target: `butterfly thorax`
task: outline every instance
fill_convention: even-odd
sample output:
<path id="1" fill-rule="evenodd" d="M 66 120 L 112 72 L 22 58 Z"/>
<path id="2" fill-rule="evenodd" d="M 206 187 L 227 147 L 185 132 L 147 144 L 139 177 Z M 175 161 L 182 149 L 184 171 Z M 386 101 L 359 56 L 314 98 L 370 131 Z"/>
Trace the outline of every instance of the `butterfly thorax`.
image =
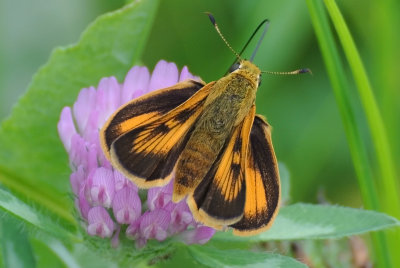
<path id="1" fill-rule="evenodd" d="M 204 124 L 205 131 L 211 131 L 216 134 L 220 132 L 221 135 L 229 135 L 232 128 L 242 122 L 243 118 L 248 114 L 249 110 L 254 103 L 256 92 L 258 86 L 259 70 L 255 65 L 247 61 L 244 61 L 239 68 L 225 77 L 217 81 L 213 87 L 205 103 L 205 111 L 199 120 L 198 125 Z"/>
<path id="2" fill-rule="evenodd" d="M 181 187 L 174 190 L 175 199 L 178 199 L 196 186 L 206 174 L 212 165 L 216 160 L 227 139 L 231 134 L 234 128 L 241 123 L 254 103 L 260 71 L 255 65 L 247 61 L 242 61 L 240 67 L 236 70 L 218 81 L 214 84 L 208 97 L 204 105 L 204 111 L 198 120 L 184 149 L 178 161 L 176 172 L 176 179 Z"/>

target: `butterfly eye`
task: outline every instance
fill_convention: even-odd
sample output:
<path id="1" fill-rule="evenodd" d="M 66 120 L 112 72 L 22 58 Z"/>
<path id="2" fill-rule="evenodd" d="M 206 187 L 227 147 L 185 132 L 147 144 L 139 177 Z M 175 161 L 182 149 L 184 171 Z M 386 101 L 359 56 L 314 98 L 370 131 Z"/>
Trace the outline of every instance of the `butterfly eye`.
<path id="1" fill-rule="evenodd" d="M 258 78 L 258 86 L 262 85 L 261 84 L 262 78 L 260 75 Z"/>
<path id="2" fill-rule="evenodd" d="M 239 69 L 240 65 L 240 64 L 241 63 L 237 62 L 235 63 L 230 67 L 229 71 L 230 73 L 238 69 Z"/>

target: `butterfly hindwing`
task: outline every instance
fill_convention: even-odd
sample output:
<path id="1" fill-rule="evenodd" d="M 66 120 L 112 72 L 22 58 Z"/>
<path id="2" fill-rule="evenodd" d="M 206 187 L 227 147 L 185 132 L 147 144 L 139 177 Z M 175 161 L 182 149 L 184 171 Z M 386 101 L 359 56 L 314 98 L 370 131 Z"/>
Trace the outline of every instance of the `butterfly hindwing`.
<path id="1" fill-rule="evenodd" d="M 142 96 L 127 103 L 117 110 L 104 125 L 101 132 L 100 138 L 103 149 L 108 159 L 111 145 L 116 139 L 122 135 L 144 123 L 148 123 L 162 116 L 188 100 L 195 93 L 205 85 L 203 83 L 192 80 L 185 80 L 168 88 L 157 90 Z"/>
<path id="2" fill-rule="evenodd" d="M 277 162 L 272 144 L 270 127 L 266 121 L 261 117 L 257 115 L 255 119 L 251 130 L 249 147 L 247 156 L 246 169 L 246 198 L 243 216 L 241 220 L 231 226 L 234 230 L 234 234 L 239 235 L 253 235 L 268 229 L 271 225 L 278 211 L 280 196 L 280 187 L 279 174 Z"/>
<path id="3" fill-rule="evenodd" d="M 146 188 L 163 185 L 167 183 L 171 177 L 178 158 L 188 139 L 191 131 L 197 119 L 203 110 L 203 105 L 214 82 L 212 82 L 203 87 L 185 102 L 166 114 L 159 116 L 153 113 L 153 118 L 149 118 L 150 123 L 143 123 L 132 129 L 120 136 L 112 143 L 110 148 L 111 162 L 127 177 L 133 181 L 141 188 Z"/>
<path id="4" fill-rule="evenodd" d="M 253 106 L 248 114 L 242 122 L 234 130 L 231 136 L 207 175 L 201 182 L 194 191 L 192 195 L 188 197 L 188 204 L 197 220 L 215 228 L 219 228 L 236 222 L 242 218 L 245 204 L 246 190 L 245 180 L 246 154 L 248 148 L 249 136 L 255 112 L 255 106 Z"/>

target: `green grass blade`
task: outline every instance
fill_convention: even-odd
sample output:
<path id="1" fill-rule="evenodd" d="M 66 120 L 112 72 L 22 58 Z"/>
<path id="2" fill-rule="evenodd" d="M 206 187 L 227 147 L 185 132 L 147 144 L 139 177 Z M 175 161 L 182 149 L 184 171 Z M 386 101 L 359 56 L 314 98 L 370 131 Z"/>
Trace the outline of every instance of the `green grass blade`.
<path id="1" fill-rule="evenodd" d="M 325 10 L 320 0 L 307 0 L 307 2 L 313 24 L 319 43 L 334 92 L 344 127 L 357 177 L 360 188 L 363 201 L 366 208 L 377 210 L 379 206 L 377 195 L 372 176 L 372 172 L 368 158 L 365 144 L 362 139 L 357 127 L 354 110 L 351 105 L 349 92 L 347 90 L 350 86 L 345 76 L 344 69 L 337 50 Z M 386 239 L 382 233 L 372 234 L 374 242 L 374 249 L 378 263 L 383 266 L 389 262 L 389 257 L 387 251 Z"/>
<path id="2" fill-rule="evenodd" d="M 383 201 L 385 211 L 395 217 L 400 217 L 400 202 L 398 196 L 396 178 L 396 172 L 384 124 L 367 75 L 361 59 L 348 28 L 334 0 L 324 0 L 325 4 L 334 24 L 343 47 L 346 57 L 349 62 L 366 115 L 370 129 L 379 164 L 382 177 L 383 190 L 385 193 Z"/>
<path id="3" fill-rule="evenodd" d="M 312 20 L 318 39 L 335 95 L 339 110 L 344 126 L 349 145 L 352 158 L 359 181 L 360 188 L 365 206 L 369 209 L 378 209 L 378 202 L 377 195 L 371 174 L 372 172 L 363 141 L 356 122 L 354 109 L 351 104 L 349 92 L 345 90 L 350 86 L 345 74 L 344 69 L 337 50 L 332 33 L 330 31 L 328 20 L 326 16 L 325 11 L 319 0 L 307 0 Z"/>
<path id="4" fill-rule="evenodd" d="M 360 56 L 354 42 L 349 30 L 339 9 L 334 0 L 324 0 L 326 7 L 335 27 L 351 69 L 365 113 L 370 130 L 378 164 L 380 173 L 380 187 L 382 206 L 383 211 L 395 217 L 400 218 L 400 204 L 396 174 L 396 170 L 393 159 L 385 126 L 370 83 Z M 395 268 L 400 266 L 400 256 L 396 253 L 400 239 L 400 231 L 396 231 L 395 233 L 391 233 L 387 238 L 388 244 L 390 248 L 389 254 L 392 260 L 392 264 Z"/>
<path id="5" fill-rule="evenodd" d="M 375 88 L 379 87 L 379 91 L 376 92 L 379 104 L 381 108 L 383 118 L 386 126 L 392 126 L 387 129 L 393 152 L 395 157 L 395 161 L 399 161 L 400 153 L 400 140 L 397 138 L 400 134 L 400 127 L 398 120 L 400 113 L 398 102 L 400 98 L 400 91 L 398 87 L 400 80 L 398 73 L 398 59 L 400 59 L 400 36 L 398 33 L 398 25 L 400 25 L 400 18 L 399 14 L 400 8 L 400 2 L 396 0 L 385 0 L 381 1 L 372 1 L 370 7 L 371 13 L 369 18 L 370 24 L 373 28 L 370 34 L 372 42 L 368 42 L 368 45 L 372 51 L 373 68 L 374 76 Z"/>

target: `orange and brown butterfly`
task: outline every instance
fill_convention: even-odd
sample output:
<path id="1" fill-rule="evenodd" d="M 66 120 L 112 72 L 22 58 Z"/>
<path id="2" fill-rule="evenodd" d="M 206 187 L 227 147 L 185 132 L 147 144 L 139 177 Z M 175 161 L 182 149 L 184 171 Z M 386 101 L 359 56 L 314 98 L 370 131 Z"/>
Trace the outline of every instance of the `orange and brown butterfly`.
<path id="1" fill-rule="evenodd" d="M 250 61 L 241 59 L 239 54 L 232 49 L 221 33 L 212 15 L 208 14 L 218 33 L 230 49 L 235 53 L 239 64 L 235 65 L 236 69 L 223 78 L 207 84 L 192 80 L 186 80 L 168 88 L 158 90 L 133 100 L 119 108 L 110 118 L 99 133 L 103 150 L 112 165 L 141 188 L 148 188 L 165 185 L 174 177 L 173 201 L 177 202 L 185 198 L 196 220 L 206 225 L 219 229 L 230 226 L 236 235 L 250 235 L 258 233 L 270 227 L 278 211 L 280 198 L 280 185 L 278 167 L 271 139 L 271 128 L 263 117 L 255 114 L 255 99 L 261 73 L 258 67 Z M 305 70 L 298 70 L 290 73 L 301 73 Z"/>

